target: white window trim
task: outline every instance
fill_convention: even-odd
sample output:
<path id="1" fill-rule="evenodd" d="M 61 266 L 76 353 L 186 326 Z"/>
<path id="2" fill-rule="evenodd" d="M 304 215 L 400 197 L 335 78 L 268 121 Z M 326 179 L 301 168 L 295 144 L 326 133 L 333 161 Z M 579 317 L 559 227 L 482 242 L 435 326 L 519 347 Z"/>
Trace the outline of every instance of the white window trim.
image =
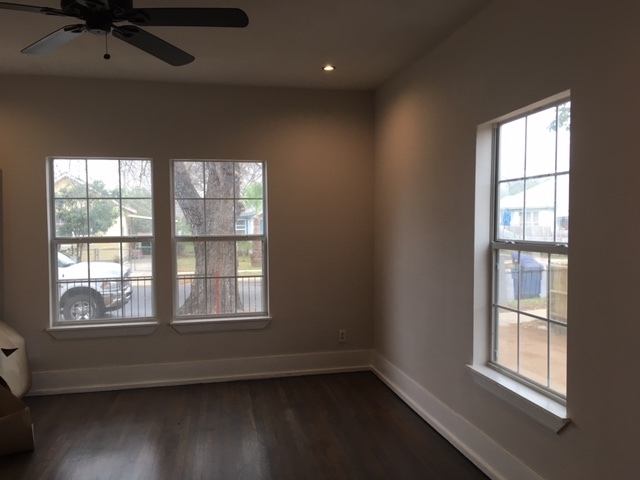
<path id="1" fill-rule="evenodd" d="M 89 324 L 68 326 L 59 326 L 51 327 L 46 330 L 53 338 L 60 340 L 94 338 L 118 337 L 129 336 L 147 336 L 153 334 L 159 326 L 159 322 L 154 321 L 142 321 L 120 322 L 109 324 L 104 323 L 100 324 Z"/>
<path id="2" fill-rule="evenodd" d="M 190 333 L 200 333 L 226 331 L 261 330 L 266 328 L 271 323 L 271 317 L 265 316 L 257 317 L 220 318 L 192 319 L 171 321 L 170 325 L 180 334 Z"/>
<path id="3" fill-rule="evenodd" d="M 476 383 L 484 389 L 505 402 L 556 433 L 560 433 L 571 421 L 566 404 L 541 393 L 522 382 L 490 366 L 491 352 L 491 285 L 492 281 L 491 262 L 492 215 L 493 155 L 493 125 L 512 117 L 569 97 L 570 92 L 566 91 L 510 114 L 487 122 L 479 126 L 477 130 L 476 157 L 476 174 L 474 260 L 474 292 L 473 335 L 474 343 L 472 364 L 468 366 Z"/>
<path id="4" fill-rule="evenodd" d="M 475 382 L 483 388 L 553 431 L 558 433 L 570 422 L 565 405 L 547 396 L 542 394 L 520 382 L 486 365 L 468 365 Z"/>

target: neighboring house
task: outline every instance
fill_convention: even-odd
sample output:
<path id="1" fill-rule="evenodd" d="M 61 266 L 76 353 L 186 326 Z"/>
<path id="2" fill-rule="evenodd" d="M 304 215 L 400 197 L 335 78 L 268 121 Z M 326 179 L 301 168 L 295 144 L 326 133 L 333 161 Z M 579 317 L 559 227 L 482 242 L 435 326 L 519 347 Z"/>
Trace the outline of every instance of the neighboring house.
<path id="1" fill-rule="evenodd" d="M 511 234 L 515 238 L 522 238 L 523 226 L 526 230 L 526 238 L 532 240 L 543 240 L 554 237 L 554 224 L 557 230 L 557 241 L 565 241 L 568 236 L 568 186 L 566 182 L 559 181 L 557 191 L 555 187 L 556 183 L 554 178 L 549 178 L 541 183 L 516 194 L 504 197 L 500 201 L 499 219 L 504 238 L 510 238 Z"/>
<path id="2" fill-rule="evenodd" d="M 235 228 L 237 234 L 244 235 L 260 234 L 263 230 L 263 212 L 260 212 L 256 215 L 253 209 L 247 209 L 237 218 Z"/>
<path id="3" fill-rule="evenodd" d="M 134 235 L 148 235 L 152 229 L 151 216 L 138 215 L 138 211 L 133 207 L 123 203 L 121 210 L 123 215 L 116 215 L 114 222 L 101 236 L 108 237 L 114 237 Z M 108 243 L 93 243 L 91 249 L 91 260 L 108 261 L 120 261 L 120 250 L 114 244 Z M 84 184 L 84 180 L 65 174 L 56 179 L 54 183 L 54 188 L 56 192 L 71 186 Z M 134 258 L 140 258 L 141 256 L 150 254 L 150 246 L 148 242 L 137 242 L 133 245 L 130 245 L 129 252 L 124 253 L 125 257 Z M 88 253 L 85 248 L 77 260 L 87 260 Z M 119 203 L 118 199 L 113 199 L 114 206 L 117 207 Z M 74 257 L 78 256 L 71 254 Z"/>

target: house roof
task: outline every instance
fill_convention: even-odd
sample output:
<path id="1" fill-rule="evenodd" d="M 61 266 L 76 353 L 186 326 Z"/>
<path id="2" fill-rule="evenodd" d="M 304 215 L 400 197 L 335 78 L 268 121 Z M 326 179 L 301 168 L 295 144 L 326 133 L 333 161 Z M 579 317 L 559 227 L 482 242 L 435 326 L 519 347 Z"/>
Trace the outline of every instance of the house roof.
<path id="1" fill-rule="evenodd" d="M 556 195 L 554 178 L 550 178 L 541 183 L 522 192 L 509 196 L 503 197 L 500 201 L 500 209 L 522 210 L 525 201 L 527 210 L 548 210 L 554 208 L 554 202 L 557 202 L 557 216 L 568 216 L 568 203 L 569 199 L 568 192 L 568 183 L 561 181 L 558 182 L 558 190 Z"/>
<path id="2" fill-rule="evenodd" d="M 249 16 L 249 27 L 242 29 L 187 27 L 148 27 L 148 31 L 197 57 L 194 62 L 182 67 L 171 67 L 113 37 L 108 36 L 109 61 L 104 60 L 105 39 L 101 36 L 84 33 L 76 40 L 47 55 L 23 55 L 20 50 L 65 25 L 79 23 L 74 19 L 0 9 L 0 74 L 23 74 L 132 79 L 221 84 L 354 89 L 374 89 L 434 47 L 488 4 L 491 0 L 404 0 L 400 2 L 385 0 L 326 0 L 310 2 L 295 0 L 280 0 L 273 2 L 258 0 L 230 0 L 223 2 L 204 0 L 133 0 L 134 7 L 206 7 L 217 6 L 242 8 Z M 60 2 L 56 0 L 13 0 L 19 3 L 59 8 Z M 330 74 L 323 72 L 321 67 L 327 63 L 335 64 L 336 70 Z"/>

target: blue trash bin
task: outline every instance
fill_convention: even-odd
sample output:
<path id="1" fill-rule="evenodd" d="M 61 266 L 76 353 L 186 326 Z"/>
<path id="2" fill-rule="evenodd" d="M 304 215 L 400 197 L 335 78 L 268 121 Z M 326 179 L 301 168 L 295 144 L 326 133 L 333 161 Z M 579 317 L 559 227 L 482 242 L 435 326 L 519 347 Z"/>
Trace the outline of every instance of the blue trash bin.
<path id="1" fill-rule="evenodd" d="M 542 273 L 544 269 L 542 264 L 529 255 L 524 254 L 520 254 L 519 268 L 512 269 L 511 273 L 513 282 L 514 298 L 539 298 L 541 293 Z M 517 252 L 512 252 L 512 259 L 518 266 L 518 256 Z"/>

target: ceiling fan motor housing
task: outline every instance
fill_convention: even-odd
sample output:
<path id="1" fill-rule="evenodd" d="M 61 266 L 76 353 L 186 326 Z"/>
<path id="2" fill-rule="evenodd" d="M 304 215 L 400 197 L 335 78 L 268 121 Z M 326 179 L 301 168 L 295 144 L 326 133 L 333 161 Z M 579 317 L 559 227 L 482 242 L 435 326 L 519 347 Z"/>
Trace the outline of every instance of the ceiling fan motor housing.
<path id="1" fill-rule="evenodd" d="M 106 35 L 110 33 L 114 18 L 114 12 L 128 9 L 132 9 L 132 0 L 112 0 L 108 1 L 98 0 L 61 0 L 61 10 L 70 15 L 85 20 L 86 24 L 86 31 L 96 35 Z"/>
<path id="2" fill-rule="evenodd" d="M 86 25 L 86 31 L 93 34 L 98 35 L 104 35 L 108 34 L 111 30 L 112 21 L 109 12 L 97 12 L 89 14 L 85 17 Z"/>

